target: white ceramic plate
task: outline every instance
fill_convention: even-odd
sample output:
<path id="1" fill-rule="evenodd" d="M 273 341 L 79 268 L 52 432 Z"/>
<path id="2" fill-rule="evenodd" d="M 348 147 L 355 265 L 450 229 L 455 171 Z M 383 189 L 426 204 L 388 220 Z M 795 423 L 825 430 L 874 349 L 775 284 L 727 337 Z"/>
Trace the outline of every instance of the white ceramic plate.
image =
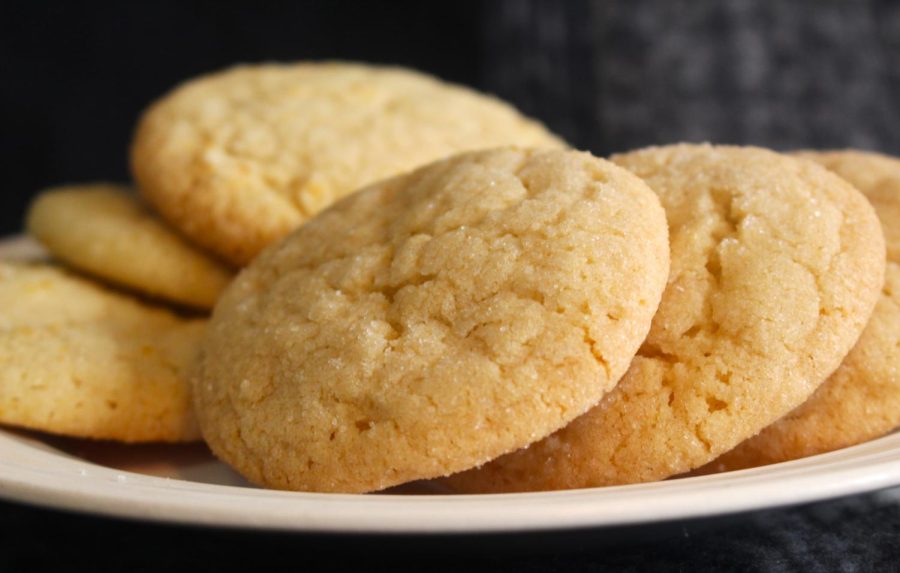
<path id="1" fill-rule="evenodd" d="M 840 451 L 763 468 L 646 484 L 546 493 L 456 496 L 430 492 L 428 484 L 420 484 L 378 495 L 347 495 L 283 492 L 254 488 L 212 457 L 204 446 L 129 446 L 64 439 L 0 429 L 0 497 L 57 508 L 156 521 L 205 525 L 314 532 L 369 533 L 449 533 L 510 532 L 646 524 L 719 515 L 813 501 L 900 485 L 900 433 Z M 0 245 L 0 257 L 26 252 L 33 257 L 33 246 L 19 240 Z"/>

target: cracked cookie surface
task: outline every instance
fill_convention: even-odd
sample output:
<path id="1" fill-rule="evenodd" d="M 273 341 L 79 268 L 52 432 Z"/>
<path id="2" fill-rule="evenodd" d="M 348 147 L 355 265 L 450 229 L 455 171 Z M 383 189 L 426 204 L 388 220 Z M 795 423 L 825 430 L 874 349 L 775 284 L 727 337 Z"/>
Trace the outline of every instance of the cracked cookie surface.
<path id="1" fill-rule="evenodd" d="M 873 153 L 849 151 L 805 152 L 799 155 L 817 162 L 844 178 L 864 193 L 872 204 L 881 221 L 887 244 L 887 260 L 884 286 L 871 318 L 856 345 L 835 373 L 802 405 L 752 438 L 717 459 L 705 471 L 724 471 L 775 463 L 821 453 L 856 444 L 888 433 L 900 424 L 900 160 Z"/>
<path id="2" fill-rule="evenodd" d="M 225 292 L 212 318 L 193 385 L 202 432 L 215 453 L 257 484 L 286 489 L 353 492 L 378 490 L 411 480 L 441 476 L 469 468 L 548 435 L 595 404 L 619 380 L 647 332 L 669 273 L 666 219 L 657 198 L 641 180 L 616 165 L 580 152 L 501 149 L 456 156 L 374 185 L 335 204 L 256 259 Z"/>
<path id="3" fill-rule="evenodd" d="M 155 215 L 149 211 L 127 187 L 111 184 L 82 184 L 51 189 L 42 193 L 31 205 L 27 218 L 27 228 L 54 256 L 79 270 L 148 295 L 199 308 L 210 309 L 234 273 L 226 266 L 187 242 Z"/>
<path id="4" fill-rule="evenodd" d="M 157 441 L 190 441 L 199 439 L 199 432 L 190 407 L 187 371 L 199 344 L 206 320 L 181 318 L 168 311 L 144 304 L 49 265 L 0 262 L 0 385 L 0 423 L 71 436 L 134 442 Z"/>
<path id="5" fill-rule="evenodd" d="M 804 401 L 839 364 L 861 333 L 881 289 L 884 266 L 884 246 L 877 218 L 863 196 L 844 181 L 819 166 L 762 149 L 701 145 L 677 145 L 645 149 L 613 157 L 613 161 L 642 177 L 659 196 L 668 217 L 671 244 L 671 273 L 648 337 L 621 382 L 597 407 L 545 440 L 448 480 L 452 488 L 466 493 L 577 488 L 659 480 L 702 465 L 756 433 Z"/>
<path id="6" fill-rule="evenodd" d="M 134 139 L 131 156 L 134 176 L 146 198 L 177 228 L 194 241 L 236 264 L 245 264 L 263 248 L 339 198 L 368 184 L 458 152 L 504 145 L 560 147 L 562 143 L 539 124 L 498 99 L 409 70 L 334 62 L 237 67 L 186 82 L 150 108 L 143 118 Z"/>

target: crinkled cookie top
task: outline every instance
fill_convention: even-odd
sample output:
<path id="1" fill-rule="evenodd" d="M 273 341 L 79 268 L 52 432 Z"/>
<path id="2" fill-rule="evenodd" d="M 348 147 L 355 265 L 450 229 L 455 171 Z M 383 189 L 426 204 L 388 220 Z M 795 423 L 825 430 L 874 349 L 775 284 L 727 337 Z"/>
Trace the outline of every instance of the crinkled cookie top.
<path id="1" fill-rule="evenodd" d="M 864 197 L 849 184 L 817 165 L 763 149 L 687 144 L 649 148 L 613 157 L 613 161 L 643 178 L 658 195 L 667 213 L 671 243 L 671 274 L 647 340 L 619 385 L 594 409 L 548 439 L 475 470 L 451 478 L 452 486 L 461 491 L 506 491 L 575 488 L 658 480 L 696 468 L 750 437 L 806 400 L 838 365 L 859 337 L 875 305 L 884 277 L 884 244 L 876 215 Z"/>
<path id="2" fill-rule="evenodd" d="M 867 196 L 879 217 L 887 242 L 887 262 L 884 287 L 872 316 L 856 345 L 835 373 L 802 405 L 752 438 L 720 457 L 704 470 L 721 471 L 774 463 L 825 452 L 859 443 L 885 434 L 900 425 L 900 160 L 874 153 L 846 150 L 826 152 L 804 152 L 799 155 L 820 163 L 855 186 Z"/>
<path id="3" fill-rule="evenodd" d="M 460 155 L 374 185 L 332 206 L 255 260 L 226 291 L 214 313 L 194 387 L 202 431 L 215 453 L 255 482 L 284 489 L 355 492 L 376 490 L 411 480 L 440 476 L 472 467 L 544 437 L 592 407 L 618 381 L 646 334 L 669 272 L 665 216 L 655 196 L 641 180 L 611 163 L 580 152 L 501 149 Z"/>
<path id="4" fill-rule="evenodd" d="M 237 264 L 245 264 L 263 248 L 339 198 L 363 186 L 461 151 L 505 145 L 558 147 L 562 143 L 538 123 L 519 114 L 512 106 L 492 97 L 411 70 L 332 62 L 238 67 L 188 81 L 153 105 L 141 120 L 132 145 L 133 173 L 144 195 L 172 223 L 193 240 Z"/>

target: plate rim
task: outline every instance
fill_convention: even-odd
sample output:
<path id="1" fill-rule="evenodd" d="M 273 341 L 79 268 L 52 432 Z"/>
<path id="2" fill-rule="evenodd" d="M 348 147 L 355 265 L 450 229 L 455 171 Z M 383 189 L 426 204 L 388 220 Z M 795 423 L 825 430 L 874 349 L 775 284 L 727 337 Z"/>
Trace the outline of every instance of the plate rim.
<path id="1" fill-rule="evenodd" d="M 32 444 L 36 438 L 20 437 L 0 429 L 0 450 L 21 461 L 0 460 L 0 498 L 58 509 L 130 519 L 174 524 L 314 533 L 377 534 L 434 534 L 509 533 L 658 524 L 670 521 L 698 519 L 813 502 L 900 485 L 900 433 L 825 454 L 759 468 L 650 483 L 563 491 L 505 494 L 461 495 L 334 494 L 293 492 L 203 483 L 143 474 L 106 467 L 56 450 Z"/>

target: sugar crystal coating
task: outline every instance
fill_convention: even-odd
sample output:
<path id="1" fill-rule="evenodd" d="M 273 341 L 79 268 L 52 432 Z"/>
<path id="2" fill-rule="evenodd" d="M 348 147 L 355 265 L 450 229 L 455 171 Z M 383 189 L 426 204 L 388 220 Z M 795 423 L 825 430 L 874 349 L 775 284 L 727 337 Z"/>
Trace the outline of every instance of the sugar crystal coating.
<path id="1" fill-rule="evenodd" d="M 806 400 L 837 366 L 858 338 L 878 298 L 884 274 L 884 245 L 877 218 L 861 193 L 820 166 L 762 149 L 683 144 L 634 151 L 612 159 L 642 177 L 658 195 L 667 213 L 671 244 L 671 271 L 663 298 L 646 341 L 620 383 L 596 408 L 545 440 L 474 470 L 451 477 L 449 483 L 459 491 L 513 491 L 588 487 L 658 480 L 696 468 L 737 445 Z"/>
<path id="2" fill-rule="evenodd" d="M 255 482 L 286 489 L 354 492 L 376 490 L 407 481 L 440 476 L 471 467 L 546 436 L 595 404 L 617 382 L 646 333 L 668 275 L 668 251 L 665 218 L 657 199 L 644 183 L 620 167 L 580 152 L 502 149 L 456 156 L 374 185 L 334 205 L 256 259 L 227 290 L 214 314 L 194 386 L 201 427 L 214 452 Z"/>

